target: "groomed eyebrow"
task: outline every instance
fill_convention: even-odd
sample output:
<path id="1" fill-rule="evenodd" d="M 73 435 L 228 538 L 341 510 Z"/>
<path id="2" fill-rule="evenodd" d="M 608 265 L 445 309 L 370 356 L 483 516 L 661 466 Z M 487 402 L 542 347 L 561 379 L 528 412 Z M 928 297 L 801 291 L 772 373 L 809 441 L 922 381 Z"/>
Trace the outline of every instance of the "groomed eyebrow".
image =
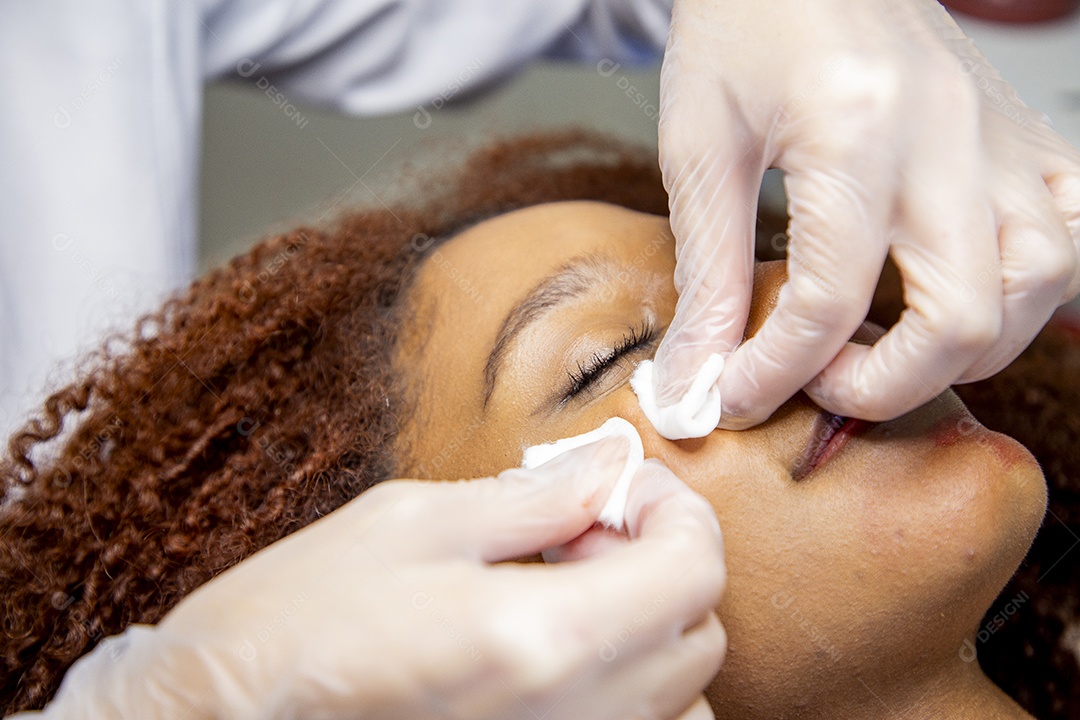
<path id="1" fill-rule="evenodd" d="M 502 322 L 484 369 L 483 405 L 485 409 L 494 390 L 498 374 L 513 342 L 519 334 L 532 324 L 537 322 L 553 309 L 577 299 L 602 284 L 611 283 L 617 275 L 618 269 L 615 260 L 607 255 L 589 254 L 571 260 L 535 285 L 529 292 L 507 315 Z"/>

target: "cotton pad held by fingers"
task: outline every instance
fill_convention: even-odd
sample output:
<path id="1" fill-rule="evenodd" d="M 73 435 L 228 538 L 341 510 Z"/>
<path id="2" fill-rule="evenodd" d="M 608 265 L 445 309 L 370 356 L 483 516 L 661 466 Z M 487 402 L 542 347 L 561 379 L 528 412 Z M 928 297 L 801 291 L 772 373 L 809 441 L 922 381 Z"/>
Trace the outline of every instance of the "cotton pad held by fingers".
<path id="1" fill-rule="evenodd" d="M 579 435 L 561 439 L 552 443 L 532 446 L 525 450 L 521 466 L 528 470 L 537 467 L 572 449 L 582 446 L 609 436 L 620 435 L 626 437 L 630 445 L 626 463 L 609 497 L 599 515 L 598 522 L 615 530 L 622 531 L 625 527 L 625 512 L 630 484 L 634 475 L 644 462 L 643 444 L 636 428 L 628 421 L 619 417 L 612 417 L 597 429 Z"/>
<path id="2" fill-rule="evenodd" d="M 670 440 L 704 437 L 717 428 L 721 415 L 721 402 L 720 393 L 716 383 L 724 367 L 724 357 L 713 352 L 699 369 L 689 389 L 676 404 L 662 408 L 658 406 L 655 393 L 653 361 L 645 360 L 640 363 L 629 381 L 643 412 L 659 434 Z"/>

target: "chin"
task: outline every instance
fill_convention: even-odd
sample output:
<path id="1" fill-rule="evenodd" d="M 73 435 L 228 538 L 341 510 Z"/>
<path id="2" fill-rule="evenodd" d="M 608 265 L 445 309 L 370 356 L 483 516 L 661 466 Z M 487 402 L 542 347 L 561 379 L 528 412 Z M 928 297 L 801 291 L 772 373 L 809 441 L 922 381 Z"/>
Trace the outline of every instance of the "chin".
<path id="1" fill-rule="evenodd" d="M 966 561 L 957 579 L 980 598 L 980 617 L 1011 577 L 1028 551 L 1044 518 L 1047 500 L 1047 488 L 1045 478 L 1037 461 L 1023 445 L 1011 437 L 989 430 L 972 418 L 960 426 L 960 437 L 955 443 L 958 473 L 964 473 L 971 488 L 970 506 L 962 513 L 967 527 L 958 534 Z"/>

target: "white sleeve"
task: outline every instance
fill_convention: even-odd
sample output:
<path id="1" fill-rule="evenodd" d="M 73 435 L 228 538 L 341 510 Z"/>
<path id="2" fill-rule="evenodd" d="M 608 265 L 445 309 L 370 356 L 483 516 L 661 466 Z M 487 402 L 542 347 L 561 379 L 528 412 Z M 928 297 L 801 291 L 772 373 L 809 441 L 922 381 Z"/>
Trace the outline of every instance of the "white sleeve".
<path id="1" fill-rule="evenodd" d="M 24 411 L 38 402 L 47 378 L 63 382 L 55 363 L 99 342 L 105 327 L 129 327 L 133 317 L 160 304 L 163 293 L 190 279 L 195 265 L 197 164 L 203 81 L 199 51 L 205 30 L 191 3 L 160 0 L 43 0 L 31 2 L 0 0 L 0 94 L 8 103 L 0 118 L 0 291 L 0 430 L 5 438 Z"/>
<path id="2" fill-rule="evenodd" d="M 672 0 L 306 0 L 273 3 L 257 0 L 216 0 L 207 15 L 206 70 L 214 77 L 240 76 L 274 85 L 290 97 L 334 106 L 352 114 L 370 114 L 398 111 L 453 94 L 465 95 L 502 78 L 538 57 L 594 61 L 601 58 L 632 64 L 659 61 L 666 40 Z"/>

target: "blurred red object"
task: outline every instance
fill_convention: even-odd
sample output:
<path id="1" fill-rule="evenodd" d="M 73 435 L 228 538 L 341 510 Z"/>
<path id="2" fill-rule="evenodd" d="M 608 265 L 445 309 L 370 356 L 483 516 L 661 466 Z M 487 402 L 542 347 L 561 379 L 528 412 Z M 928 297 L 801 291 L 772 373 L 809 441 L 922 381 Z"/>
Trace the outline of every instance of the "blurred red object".
<path id="1" fill-rule="evenodd" d="M 1014 23 L 1042 22 L 1061 18 L 1070 14 L 1080 8 L 1080 0 L 941 0 L 942 4 L 951 10 L 994 21 Z"/>

